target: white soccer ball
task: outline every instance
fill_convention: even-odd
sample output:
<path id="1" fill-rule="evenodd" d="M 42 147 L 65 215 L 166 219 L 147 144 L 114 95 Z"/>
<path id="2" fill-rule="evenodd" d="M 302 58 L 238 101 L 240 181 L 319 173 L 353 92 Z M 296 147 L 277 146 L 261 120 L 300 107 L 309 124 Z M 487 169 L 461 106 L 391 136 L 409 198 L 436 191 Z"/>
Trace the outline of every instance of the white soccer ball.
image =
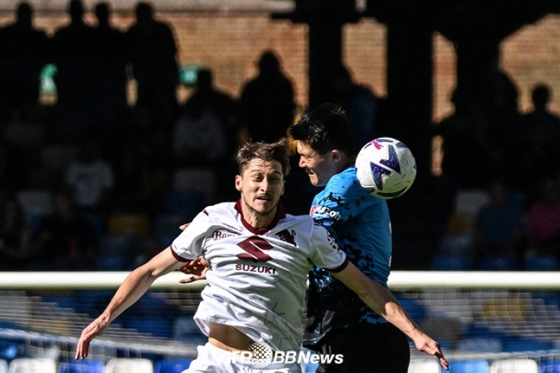
<path id="1" fill-rule="evenodd" d="M 396 198 L 404 194 L 412 185 L 415 179 L 417 171 L 415 158 L 409 148 L 402 142 L 393 138 L 386 137 L 382 137 L 373 140 L 364 145 L 356 157 L 357 178 L 362 187 L 368 191 L 371 195 L 384 199 L 389 199 Z"/>

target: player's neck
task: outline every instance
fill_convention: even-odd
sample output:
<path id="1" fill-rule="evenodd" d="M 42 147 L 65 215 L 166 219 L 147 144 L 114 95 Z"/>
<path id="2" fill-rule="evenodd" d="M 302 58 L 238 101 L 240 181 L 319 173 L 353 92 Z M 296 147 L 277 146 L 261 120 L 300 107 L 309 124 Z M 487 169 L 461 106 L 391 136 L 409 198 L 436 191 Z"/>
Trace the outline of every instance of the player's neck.
<path id="1" fill-rule="evenodd" d="M 276 214 L 277 206 L 276 206 L 269 212 L 265 214 L 259 213 L 243 203 L 242 208 L 242 214 L 245 221 L 253 227 L 258 229 L 259 228 L 263 228 L 267 227 L 271 224 L 274 219 Z"/>

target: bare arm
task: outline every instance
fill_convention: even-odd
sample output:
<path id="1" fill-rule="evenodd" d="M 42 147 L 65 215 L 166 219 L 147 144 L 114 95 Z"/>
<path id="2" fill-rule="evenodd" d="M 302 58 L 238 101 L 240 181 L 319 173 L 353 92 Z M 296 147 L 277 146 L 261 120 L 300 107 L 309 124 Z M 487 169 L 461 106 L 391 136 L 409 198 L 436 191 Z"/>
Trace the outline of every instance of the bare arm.
<path id="1" fill-rule="evenodd" d="M 391 293 L 391 292 L 377 282 L 370 279 L 350 262 L 345 269 L 337 273 L 331 273 L 333 277 L 337 278 L 353 291 L 374 311 L 395 326 L 412 339 L 417 349 L 426 353 L 436 356 L 439 360 L 441 365 L 444 369 L 449 370 L 449 365 L 444 357 L 439 344 L 423 332 L 408 315 Z"/>
<path id="2" fill-rule="evenodd" d="M 149 261 L 131 272 L 118 289 L 111 301 L 102 314 L 83 330 L 77 346 L 75 357 L 77 359 L 85 359 L 88 355 L 90 342 L 97 336 L 103 334 L 111 322 L 129 307 L 133 304 L 149 289 L 151 285 L 157 278 L 166 274 L 180 267 L 184 263 L 177 261 L 168 247 Z"/>

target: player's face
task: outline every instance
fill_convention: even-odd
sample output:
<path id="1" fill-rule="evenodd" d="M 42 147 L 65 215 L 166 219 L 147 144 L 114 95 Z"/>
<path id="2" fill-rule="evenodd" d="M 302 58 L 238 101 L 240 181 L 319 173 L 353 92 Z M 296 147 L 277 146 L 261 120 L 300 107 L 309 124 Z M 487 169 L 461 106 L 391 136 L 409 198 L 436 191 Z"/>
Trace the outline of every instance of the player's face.
<path id="1" fill-rule="evenodd" d="M 297 141 L 297 151 L 300 157 L 299 162 L 299 167 L 303 168 L 309 177 L 311 184 L 315 186 L 324 186 L 330 179 L 333 176 L 337 173 L 336 159 L 332 151 L 325 154 L 320 154 L 313 149 L 310 145 L 301 141 Z"/>
<path id="2" fill-rule="evenodd" d="M 281 164 L 275 161 L 267 162 L 260 159 L 252 159 L 246 166 L 242 174 L 236 176 L 236 189 L 241 192 L 241 197 L 244 205 L 251 213 L 255 213 L 259 215 L 274 215 L 281 196 L 284 192 L 284 177 Z"/>

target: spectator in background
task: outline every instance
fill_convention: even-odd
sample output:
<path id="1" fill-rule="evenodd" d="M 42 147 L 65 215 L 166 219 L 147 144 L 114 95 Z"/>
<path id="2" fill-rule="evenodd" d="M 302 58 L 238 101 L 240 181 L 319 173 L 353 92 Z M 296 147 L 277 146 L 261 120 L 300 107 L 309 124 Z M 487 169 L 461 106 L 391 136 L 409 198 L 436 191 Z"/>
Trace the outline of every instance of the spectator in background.
<path id="1" fill-rule="evenodd" d="M 540 83 L 533 87 L 531 95 L 532 105 L 533 103 L 533 109 L 524 115 L 523 117 L 526 124 L 532 126 L 540 126 L 546 131 L 550 131 L 558 136 L 560 129 L 560 117 L 550 111 L 548 107 L 552 97 L 551 87 L 544 83 Z"/>
<path id="2" fill-rule="evenodd" d="M 106 212 L 114 186 L 114 176 L 112 167 L 101 155 L 100 145 L 95 138 L 91 138 L 83 142 L 80 156 L 70 164 L 66 172 L 66 184 L 72 193 L 73 199 L 78 209 L 83 212 L 96 212 L 101 213 Z"/>
<path id="3" fill-rule="evenodd" d="M 555 256 L 560 259 L 560 191 L 558 182 L 554 179 L 548 179 L 541 183 L 541 198 L 530 205 L 527 220 L 527 228 L 528 248 L 529 254 L 546 255 L 550 255 Z"/>
<path id="4" fill-rule="evenodd" d="M 137 96 L 136 109 L 146 110 L 150 117 L 151 124 L 159 131 L 165 131 L 171 128 L 177 109 L 176 89 L 179 82 L 179 72 L 176 58 L 177 48 L 173 32 L 169 25 L 161 21 L 154 19 L 154 13 L 152 5 L 146 2 L 138 2 L 136 8 L 136 21 L 126 33 L 126 37 L 133 76 L 137 83 Z"/>
<path id="5" fill-rule="evenodd" d="M 30 114 L 39 104 L 40 82 L 40 75 L 43 68 L 49 60 L 48 56 L 50 41 L 44 31 L 34 28 L 33 23 L 33 8 L 28 2 L 20 2 L 17 8 L 16 15 L 16 21 L 0 29 L 0 122 L 8 122 L 15 116 L 22 120 L 27 120 Z"/>
<path id="6" fill-rule="evenodd" d="M 438 195 L 440 200 L 438 204 L 440 211 L 439 226 L 440 234 L 445 232 L 449 219 L 453 212 L 455 196 L 459 189 L 480 189 L 485 187 L 488 180 L 494 175 L 502 160 L 500 152 L 491 145 L 487 132 L 488 118 L 481 104 L 464 95 L 462 91 L 456 89 L 452 95 L 451 100 L 456 110 L 450 115 L 441 120 L 434 130 L 434 136 L 441 136 L 443 155 L 442 164 L 441 191 Z"/>
<path id="7" fill-rule="evenodd" d="M 150 157 L 149 146 L 141 140 L 135 142 L 130 140 L 121 144 L 117 158 L 114 164 L 115 183 L 113 192 L 114 198 L 114 202 L 112 205 L 112 210 L 132 213 L 138 213 L 151 211 L 152 195 L 151 181 L 152 173 L 151 168 L 153 161 Z"/>
<path id="8" fill-rule="evenodd" d="M 498 70 L 490 75 L 488 89 L 485 89 L 481 96 L 486 95 L 486 100 L 487 104 L 486 109 L 487 120 L 486 127 L 486 136 L 489 143 L 499 156 L 499 161 L 495 167 L 503 176 L 506 182 L 513 186 L 519 179 L 518 175 L 520 159 L 520 153 L 518 149 L 518 136 L 521 126 L 521 115 L 518 108 L 518 101 L 519 93 L 516 85 L 509 75 L 502 71 Z"/>
<path id="9" fill-rule="evenodd" d="M 358 151 L 363 145 L 376 137 L 377 131 L 376 124 L 377 118 L 378 102 L 377 98 L 371 89 L 354 81 L 350 72 L 347 67 L 341 65 L 335 72 L 332 78 L 331 87 L 331 99 L 328 101 L 338 104 L 344 109 L 353 128 L 355 147 Z"/>
<path id="10" fill-rule="evenodd" d="M 286 135 L 288 127 L 293 123 L 295 111 L 294 96 L 294 90 L 291 80 L 282 72 L 279 57 L 272 51 L 268 50 L 262 54 L 258 63 L 259 75 L 246 83 L 242 89 L 239 105 L 239 121 L 242 126 L 246 127 L 251 141 L 273 142 Z"/>
<path id="11" fill-rule="evenodd" d="M 504 257 L 514 259 L 520 263 L 523 259 L 524 239 L 524 222 L 523 202 L 521 198 L 514 198 L 505 182 L 501 180 L 493 180 L 488 186 L 489 203 L 482 207 L 478 212 L 473 234 L 473 252 L 475 260 L 485 257 Z"/>
<path id="12" fill-rule="evenodd" d="M 542 179 L 548 175 L 552 175 L 557 176 L 559 171 L 560 151 L 560 118 L 547 108 L 551 98 L 551 89 L 545 84 L 538 84 L 532 90 L 532 97 L 533 109 L 527 113 L 523 115 L 522 127 L 518 141 L 519 146 L 515 149 L 522 154 L 520 163 L 526 180 L 523 186 L 528 192 L 532 198 L 540 192 L 534 186 L 539 186 L 544 180 Z"/>
<path id="13" fill-rule="evenodd" d="M 22 188 L 26 183 L 27 171 L 28 167 L 25 158 L 20 154 L 20 150 L 11 143 L 5 139 L 5 131 L 0 127 L 0 194 L 4 191 L 13 191 Z"/>
<path id="14" fill-rule="evenodd" d="M 57 73 L 54 78 L 57 88 L 57 103 L 59 107 L 63 126 L 60 130 L 62 135 L 70 136 L 71 141 L 87 136 L 97 116 L 97 106 L 93 88 L 95 81 L 94 68 L 95 64 L 92 33 L 92 28 L 83 21 L 84 9 L 81 0 L 70 0 L 68 11 L 71 19 L 69 24 L 58 29 L 53 38 L 55 61 L 57 68 Z"/>
<path id="15" fill-rule="evenodd" d="M 98 106 L 96 121 L 103 132 L 109 135 L 108 138 L 113 138 L 116 144 L 124 135 L 124 126 L 128 119 L 126 57 L 125 49 L 124 34 L 110 24 L 111 9 L 108 3 L 100 2 L 95 7 L 95 15 L 97 19 L 97 24 L 92 31 L 92 46 L 94 58 L 93 66 L 95 78 L 91 89 L 94 90 L 95 100 Z"/>
<path id="16" fill-rule="evenodd" d="M 15 271 L 24 269 L 26 261 L 29 256 L 29 251 L 31 235 L 31 230 L 25 219 L 24 213 L 19 203 L 15 197 L 10 197 L 3 201 L 0 208 L 0 271 Z"/>
<path id="17" fill-rule="evenodd" d="M 195 101 L 200 100 L 209 111 L 214 114 L 221 123 L 226 136 L 226 156 L 231 159 L 232 163 L 236 162 L 234 158 L 237 151 L 239 132 L 238 122 L 236 116 L 236 101 L 227 93 L 217 88 L 214 84 L 214 79 L 212 71 L 206 68 L 203 68 L 197 71 L 197 79 L 195 88 L 193 94 L 187 102 L 185 106 L 191 105 L 190 101 Z"/>
<path id="18" fill-rule="evenodd" d="M 94 260 L 98 245 L 98 237 L 90 221 L 82 216 L 75 208 L 71 196 L 66 193 L 60 192 L 55 195 L 55 211 L 44 218 L 33 237 L 34 253 L 33 258 L 37 261 L 32 263 L 29 269 L 48 270 L 62 270 L 69 271 L 94 269 Z"/>
<path id="19" fill-rule="evenodd" d="M 224 160 L 227 153 L 227 146 L 226 133 L 224 129 L 224 125 L 217 114 L 213 112 L 209 104 L 204 96 L 198 95 L 191 98 L 182 109 L 174 130 L 172 142 L 173 153 L 177 161 L 179 166 L 213 166 L 221 160 Z"/>

